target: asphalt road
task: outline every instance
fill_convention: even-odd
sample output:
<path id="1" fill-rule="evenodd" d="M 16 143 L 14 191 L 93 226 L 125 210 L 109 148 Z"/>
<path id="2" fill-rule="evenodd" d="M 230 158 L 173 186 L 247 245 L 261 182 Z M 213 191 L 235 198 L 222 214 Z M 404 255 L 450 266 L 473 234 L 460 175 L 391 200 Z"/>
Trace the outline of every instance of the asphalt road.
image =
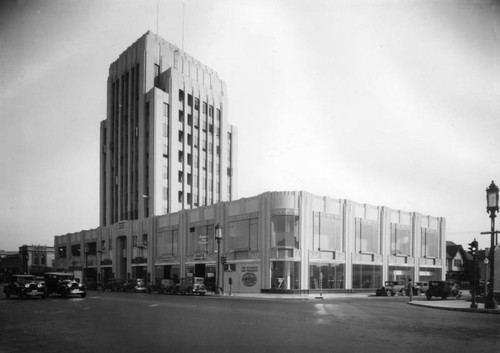
<path id="1" fill-rule="evenodd" d="M 445 311 L 408 305 L 405 297 L 344 297 L 319 300 L 313 299 L 280 299 L 206 296 L 202 297 L 100 292 L 89 292 L 87 298 L 66 299 L 54 297 L 47 299 L 0 299 L 0 352 L 69 352 L 74 353 L 97 352 L 237 352 L 415 352 L 500 352 L 500 315 Z"/>

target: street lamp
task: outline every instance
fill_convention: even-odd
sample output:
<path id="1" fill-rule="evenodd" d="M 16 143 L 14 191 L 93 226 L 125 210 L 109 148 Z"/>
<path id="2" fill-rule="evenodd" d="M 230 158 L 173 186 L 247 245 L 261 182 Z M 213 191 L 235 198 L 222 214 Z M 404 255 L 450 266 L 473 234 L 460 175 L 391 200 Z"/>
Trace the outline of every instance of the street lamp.
<path id="1" fill-rule="evenodd" d="M 220 294 L 220 279 L 219 281 L 220 275 L 220 245 L 222 238 L 222 227 L 218 223 L 215 228 L 215 238 L 217 242 L 217 255 L 216 276 L 216 287 L 217 285 L 216 292 L 218 294 Z"/>
<path id="2" fill-rule="evenodd" d="M 485 278 L 484 282 L 485 282 L 484 292 L 485 296 L 487 293 L 488 273 L 487 269 L 489 261 L 488 258 L 485 257 L 484 260 L 485 270 L 485 274 L 484 278 Z"/>
<path id="3" fill-rule="evenodd" d="M 485 309 L 497 309 L 497 304 L 494 295 L 494 253 L 495 245 L 494 241 L 495 231 L 495 220 L 496 214 L 499 210 L 499 189 L 492 180 L 490 186 L 486 189 L 487 205 L 487 212 L 489 213 L 491 220 L 491 245 L 489 253 L 490 275 L 490 286 L 488 286 L 488 295 L 485 301 Z"/>

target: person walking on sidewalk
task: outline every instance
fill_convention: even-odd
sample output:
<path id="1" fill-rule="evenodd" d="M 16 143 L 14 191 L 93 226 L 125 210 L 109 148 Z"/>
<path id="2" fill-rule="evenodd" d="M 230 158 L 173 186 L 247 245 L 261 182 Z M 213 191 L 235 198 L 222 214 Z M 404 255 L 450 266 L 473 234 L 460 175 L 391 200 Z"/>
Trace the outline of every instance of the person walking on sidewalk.
<path id="1" fill-rule="evenodd" d="M 409 279 L 408 278 L 407 291 L 409 297 L 409 301 L 412 301 L 413 293 L 413 288 L 412 281 L 413 280 Z"/>

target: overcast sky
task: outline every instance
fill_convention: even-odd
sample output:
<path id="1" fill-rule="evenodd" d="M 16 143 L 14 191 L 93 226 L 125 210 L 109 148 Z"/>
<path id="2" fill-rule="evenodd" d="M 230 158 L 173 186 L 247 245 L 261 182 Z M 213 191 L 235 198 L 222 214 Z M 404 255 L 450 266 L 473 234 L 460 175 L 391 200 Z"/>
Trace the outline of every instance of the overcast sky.
<path id="1" fill-rule="evenodd" d="M 149 29 L 158 34 L 218 72 L 229 88 L 229 121 L 239 129 L 238 197 L 251 197 L 267 191 L 305 190 L 316 194 L 447 218 L 447 239 L 465 246 L 476 237 L 481 247 L 489 246 L 489 236 L 478 233 L 490 230 L 484 191 L 493 179 L 500 185 L 500 3 L 492 0 L 347 0 L 343 1 L 285 0 L 211 1 L 179 0 L 96 1 L 12 0 L 0 3 L 0 249 L 13 250 L 24 244 L 53 245 L 54 236 L 99 227 L 99 123 L 106 118 L 106 86 L 109 64 Z M 185 10 L 183 37 L 183 5 Z"/>

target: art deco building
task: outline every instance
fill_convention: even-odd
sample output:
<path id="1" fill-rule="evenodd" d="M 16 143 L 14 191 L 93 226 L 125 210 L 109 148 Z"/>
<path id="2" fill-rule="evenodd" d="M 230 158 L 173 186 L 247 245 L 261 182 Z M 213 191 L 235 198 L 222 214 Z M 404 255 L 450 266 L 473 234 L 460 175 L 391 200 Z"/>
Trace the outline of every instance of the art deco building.
<path id="1" fill-rule="evenodd" d="M 106 226 L 125 220 L 136 220 L 236 199 L 236 150 L 237 130 L 227 122 L 227 88 L 216 72 L 155 34 L 148 31 L 125 51 L 109 68 L 107 99 L 107 119 L 101 123 L 100 181 L 100 226 Z"/>
<path id="2" fill-rule="evenodd" d="M 446 222 L 444 218 L 360 203 L 349 200 L 316 195 L 301 191 L 267 192 L 256 196 L 139 220 L 124 221 L 108 226 L 54 237 L 57 251 L 56 268 L 77 271 L 86 267 L 87 278 L 99 282 L 112 278 L 142 278 L 152 284 L 166 279 L 178 282 L 181 277 L 203 277 L 208 288 L 214 288 L 216 279 L 227 292 L 230 278 L 233 293 L 254 293 L 280 291 L 303 293 L 318 291 L 336 292 L 341 291 L 366 291 L 372 293 L 387 280 L 424 281 L 444 279 L 446 266 Z M 218 224 L 222 229 L 221 253 L 228 259 L 225 271 L 217 271 L 218 247 L 215 230 Z M 80 249 L 90 249 L 84 258 Z"/>

